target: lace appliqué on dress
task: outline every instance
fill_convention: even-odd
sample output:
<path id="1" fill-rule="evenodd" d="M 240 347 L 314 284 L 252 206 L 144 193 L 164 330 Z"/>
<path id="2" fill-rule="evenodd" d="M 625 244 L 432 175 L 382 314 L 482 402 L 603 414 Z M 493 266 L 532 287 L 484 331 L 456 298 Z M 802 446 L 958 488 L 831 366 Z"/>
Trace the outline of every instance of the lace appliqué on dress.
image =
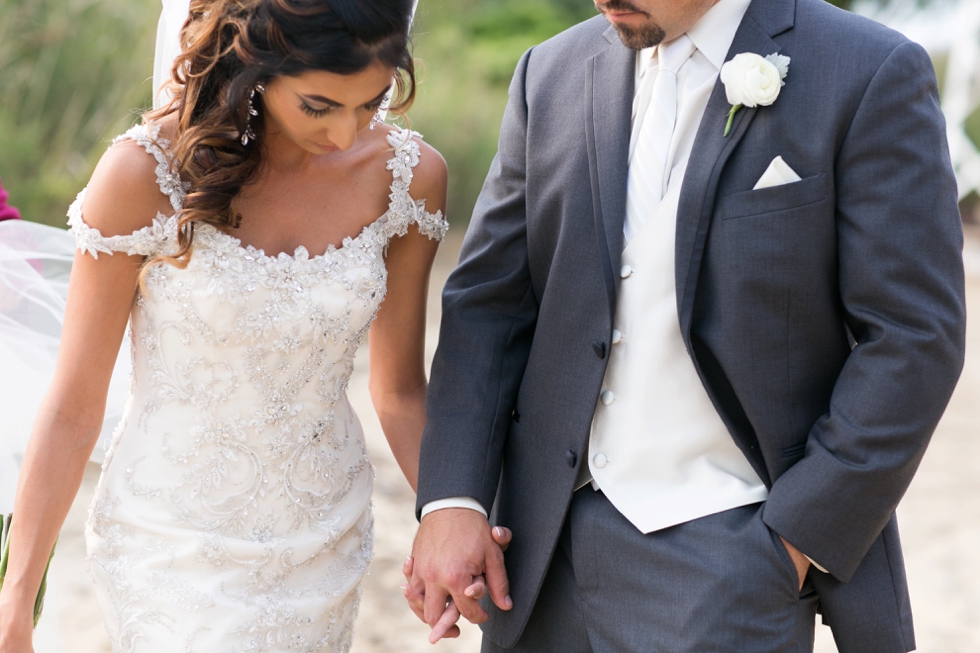
<path id="1" fill-rule="evenodd" d="M 409 189 L 414 176 L 414 168 L 418 165 L 420 158 L 420 147 L 415 138 L 421 138 L 420 134 L 407 130 L 393 130 L 387 137 L 388 142 L 395 150 L 395 154 L 387 164 L 387 169 L 392 172 L 394 179 L 391 187 L 389 216 L 384 234 L 388 238 L 405 235 L 410 224 L 417 224 L 418 231 L 432 240 L 442 240 L 450 227 L 440 210 L 433 214 L 425 210 L 426 200 L 413 200 Z"/>
<path id="2" fill-rule="evenodd" d="M 97 259 L 100 252 L 110 254 L 121 252 L 131 256 L 136 255 L 146 256 L 175 254 L 177 250 L 176 244 L 178 224 L 176 214 L 168 216 L 158 213 L 152 224 L 129 235 L 103 236 L 99 230 L 86 224 L 83 217 L 83 204 L 87 188 L 83 189 L 69 208 L 68 215 L 69 231 L 75 234 L 77 250 L 87 253 Z M 169 141 L 158 138 L 159 126 L 138 125 L 113 140 L 113 144 L 126 140 L 133 140 L 147 150 L 157 161 L 156 171 L 157 181 L 161 191 L 168 197 L 175 212 L 180 210 L 189 185 L 180 180 L 165 148 L 169 146 Z"/>
<path id="3" fill-rule="evenodd" d="M 175 215 L 168 217 L 158 212 L 153 224 L 128 235 L 103 236 L 98 229 L 89 226 L 83 221 L 82 208 L 86 191 L 84 188 L 71 206 L 68 213 L 70 231 L 76 236 L 76 246 L 79 251 L 90 254 L 97 259 L 100 252 L 110 254 L 121 252 L 131 256 L 138 255 L 145 256 L 176 253 L 177 219 Z"/>

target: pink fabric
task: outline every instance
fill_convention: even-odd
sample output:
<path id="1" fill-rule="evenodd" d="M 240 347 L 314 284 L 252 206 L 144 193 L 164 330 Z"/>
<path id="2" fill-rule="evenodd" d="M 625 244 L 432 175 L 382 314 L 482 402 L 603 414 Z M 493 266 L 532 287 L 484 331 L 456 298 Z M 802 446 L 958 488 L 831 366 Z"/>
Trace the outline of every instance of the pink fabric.
<path id="1" fill-rule="evenodd" d="M 15 219 L 20 219 L 21 216 L 19 212 L 15 207 L 8 205 L 8 194 L 4 189 L 1 182 L 0 185 L 0 221 Z"/>

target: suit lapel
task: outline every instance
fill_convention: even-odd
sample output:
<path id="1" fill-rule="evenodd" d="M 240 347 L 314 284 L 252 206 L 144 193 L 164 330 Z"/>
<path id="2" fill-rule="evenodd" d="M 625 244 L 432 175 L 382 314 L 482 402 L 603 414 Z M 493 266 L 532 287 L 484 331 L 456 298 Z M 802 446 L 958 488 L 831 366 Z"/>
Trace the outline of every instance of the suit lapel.
<path id="1" fill-rule="evenodd" d="M 615 301 L 619 277 L 615 272 L 620 260 L 623 246 L 623 226 L 626 210 L 628 154 L 630 136 L 635 62 L 635 52 L 623 46 L 614 29 L 610 28 L 604 35 L 610 45 L 586 62 L 585 105 L 586 137 L 591 179 L 595 225 L 609 298 L 611 312 L 615 311 Z"/>
<path id="2" fill-rule="evenodd" d="M 723 136 L 730 108 L 723 85 L 719 79 L 714 88 L 696 138 L 682 188 L 677 219 L 675 249 L 675 273 L 678 310 L 682 335 L 686 344 L 690 347 L 690 331 L 696 287 L 720 178 L 726 163 L 747 132 L 760 108 L 742 109 L 736 116 L 731 132 L 728 137 Z M 780 47 L 771 37 L 793 27 L 796 0 L 754 0 L 738 30 L 726 60 L 733 58 L 738 53 L 751 52 L 764 56 L 780 51 Z"/>

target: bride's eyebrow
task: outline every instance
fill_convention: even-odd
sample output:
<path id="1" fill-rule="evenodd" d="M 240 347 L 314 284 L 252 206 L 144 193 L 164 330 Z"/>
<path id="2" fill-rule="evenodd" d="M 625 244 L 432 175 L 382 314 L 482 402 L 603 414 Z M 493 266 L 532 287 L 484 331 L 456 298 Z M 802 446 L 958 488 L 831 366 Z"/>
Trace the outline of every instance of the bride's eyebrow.
<path id="1" fill-rule="evenodd" d="M 331 107 L 339 108 L 344 106 L 340 103 L 320 95 L 313 95 L 297 94 L 304 100 L 327 105 Z"/>
<path id="2" fill-rule="evenodd" d="M 298 94 L 300 98 L 306 101 L 322 104 L 336 108 L 342 108 L 344 105 L 329 98 L 320 95 L 312 94 L 314 95 Z M 390 90 L 387 88 L 381 92 L 374 99 L 364 104 L 372 104 L 381 101 Z"/>

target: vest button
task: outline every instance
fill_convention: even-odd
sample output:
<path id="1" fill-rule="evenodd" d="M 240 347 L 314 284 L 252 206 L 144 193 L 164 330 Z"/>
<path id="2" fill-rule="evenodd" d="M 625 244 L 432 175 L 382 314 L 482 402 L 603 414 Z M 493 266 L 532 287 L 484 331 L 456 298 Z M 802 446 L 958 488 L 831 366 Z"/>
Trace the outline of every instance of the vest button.
<path id="1" fill-rule="evenodd" d="M 633 272 L 633 268 L 628 264 L 624 264 L 621 269 L 621 278 L 625 279 L 629 277 Z"/>
<path id="2" fill-rule="evenodd" d="M 614 403 L 615 399 L 614 393 L 610 390 L 606 390 L 601 393 L 600 398 L 601 402 L 606 406 L 608 406 Z"/>
<path id="3" fill-rule="evenodd" d="M 622 339 L 622 332 L 615 328 L 612 332 L 612 338 L 611 342 L 614 344 L 620 343 Z"/>
<path id="4" fill-rule="evenodd" d="M 572 450 L 568 450 L 566 453 L 566 457 L 569 468 L 574 468 L 577 463 L 577 456 L 576 452 Z"/>
<path id="5" fill-rule="evenodd" d="M 605 467 L 607 465 L 608 461 L 607 457 L 602 453 L 598 453 L 593 456 L 592 461 L 595 467 L 600 469 Z"/>

